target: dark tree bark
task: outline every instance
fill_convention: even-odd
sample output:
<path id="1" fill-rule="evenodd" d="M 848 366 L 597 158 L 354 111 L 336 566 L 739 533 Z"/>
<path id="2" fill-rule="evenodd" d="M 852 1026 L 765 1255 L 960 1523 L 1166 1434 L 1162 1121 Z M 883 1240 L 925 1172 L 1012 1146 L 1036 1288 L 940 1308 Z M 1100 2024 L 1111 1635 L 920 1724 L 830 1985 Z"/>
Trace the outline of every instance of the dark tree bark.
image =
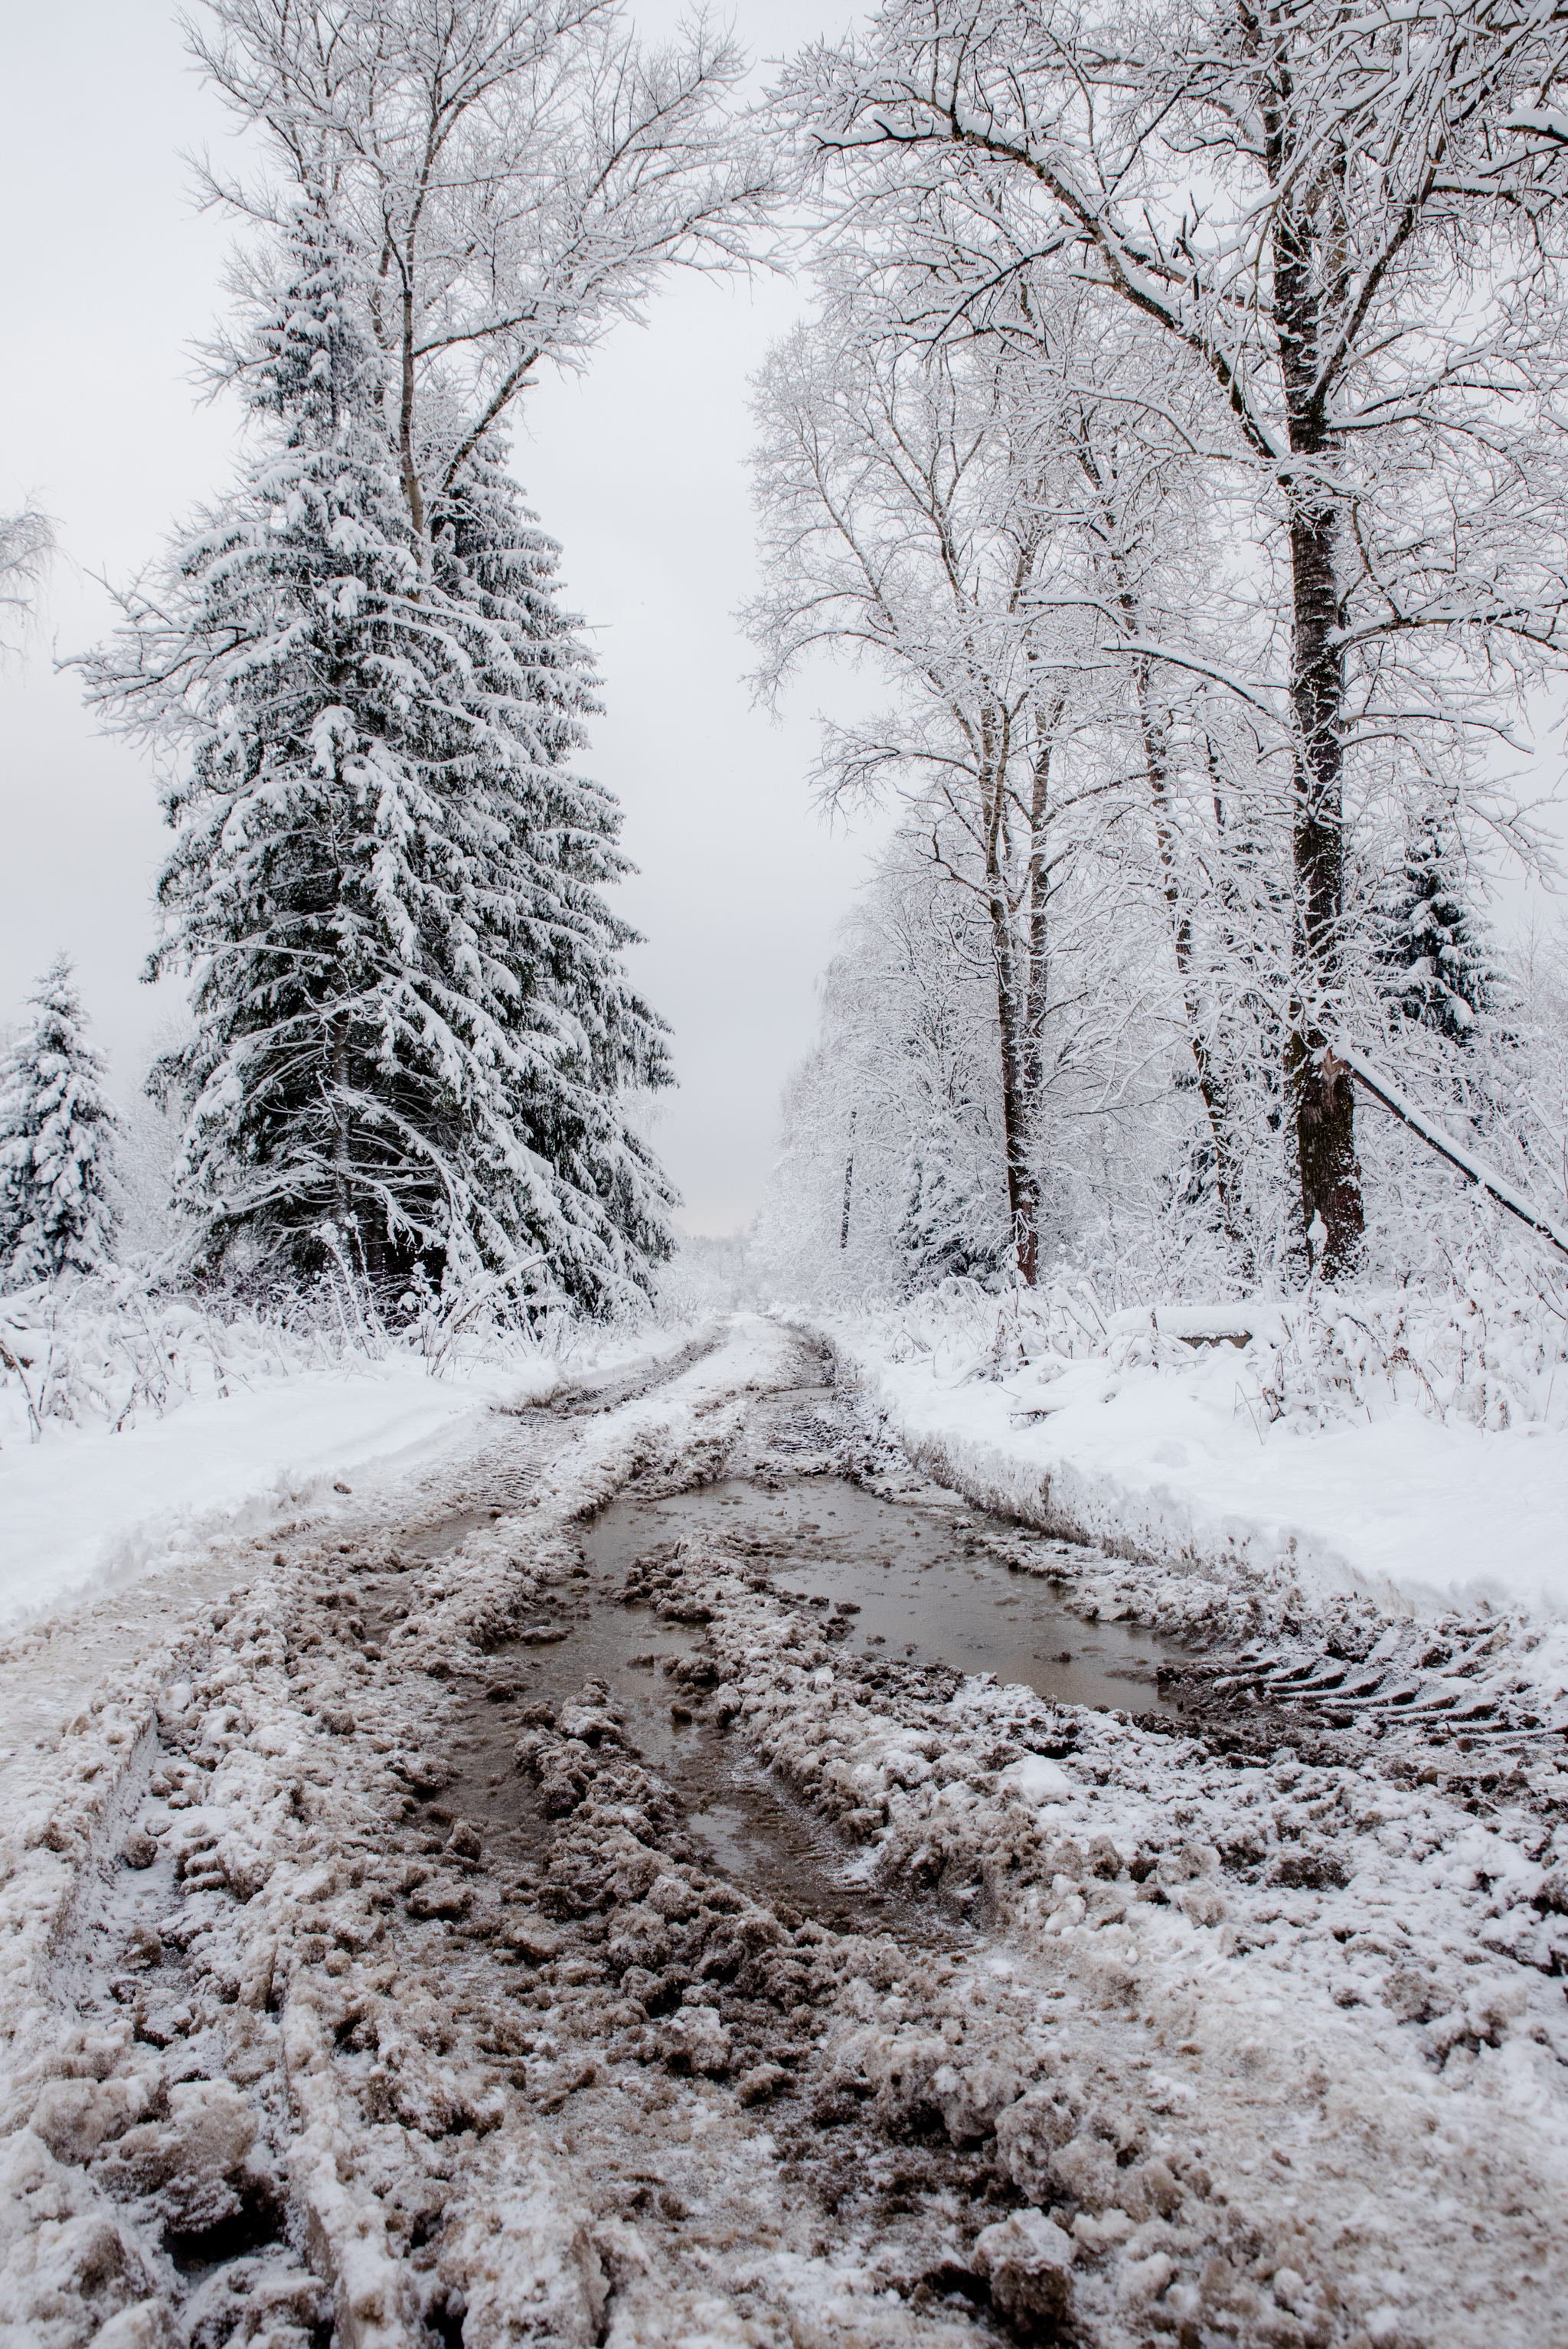
<path id="1" fill-rule="evenodd" d="M 1293 839 L 1297 968 L 1305 986 L 1320 992 L 1331 988 L 1338 972 L 1343 908 L 1343 730 L 1345 686 L 1336 557 L 1339 515 L 1328 482 L 1335 453 L 1326 422 L 1327 386 L 1320 351 L 1320 302 L 1314 263 L 1315 227 L 1287 204 L 1277 214 L 1274 242 L 1274 300 L 1292 462 L 1285 484 L 1290 502 L 1292 599 Z M 1331 1280 L 1355 1269 L 1362 1249 L 1364 1211 L 1356 1151 L 1353 1090 L 1302 993 L 1296 993 L 1284 1051 L 1287 1105 L 1295 1133 L 1303 1226 L 1311 1259 Z M 1283 138 L 1271 129 L 1270 160 L 1282 173 L 1286 159 Z"/>
<path id="2" fill-rule="evenodd" d="M 352 1185 L 349 1096 L 350 1058 L 349 1019 L 346 1014 L 338 1014 L 330 1023 L 333 1109 L 335 1126 L 333 1157 L 334 1216 L 338 1224 L 346 1229 L 352 1212 Z"/>

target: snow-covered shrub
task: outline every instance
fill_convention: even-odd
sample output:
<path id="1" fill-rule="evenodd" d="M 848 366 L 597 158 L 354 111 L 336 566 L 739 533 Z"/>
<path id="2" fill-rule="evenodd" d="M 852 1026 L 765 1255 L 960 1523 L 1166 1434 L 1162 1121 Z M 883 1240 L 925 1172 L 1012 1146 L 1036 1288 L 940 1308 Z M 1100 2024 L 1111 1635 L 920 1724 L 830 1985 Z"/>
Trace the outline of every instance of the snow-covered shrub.
<path id="1" fill-rule="evenodd" d="M 1341 1293 L 1317 1283 L 1302 1294 L 1238 1298 L 1230 1302 L 1182 1303 L 1151 1288 L 1137 1299 L 1086 1274 L 1062 1275 L 1031 1291 L 1014 1285 L 999 1295 L 956 1281 L 867 1317 L 861 1332 L 893 1362 L 925 1359 L 942 1382 L 1003 1381 L 1026 1411 L 1051 1409 L 1050 1388 L 1064 1378 L 1063 1397 L 1084 1398 L 1078 1366 L 1092 1365 L 1109 1381 L 1141 1373 L 1205 1371 L 1233 1385 L 1234 1411 L 1250 1413 L 1260 1430 L 1283 1419 L 1305 1427 L 1387 1417 L 1396 1407 L 1494 1431 L 1530 1423 L 1568 1428 L 1568 1278 L 1519 1257 L 1506 1271 L 1480 1252 L 1457 1266 L 1445 1288 L 1380 1288 Z"/>
<path id="2" fill-rule="evenodd" d="M 315 1370 L 381 1360 L 395 1349 L 418 1351 L 433 1376 L 497 1350 L 537 1352 L 542 1339 L 514 1326 L 503 1337 L 480 1311 L 442 1316 L 438 1303 L 395 1331 L 383 1320 L 373 1291 L 342 1251 L 328 1249 L 323 1272 L 303 1290 L 282 1286 L 251 1292 L 168 1284 L 148 1258 L 94 1276 L 36 1282 L 0 1299 L 0 1444 L 41 1437 L 46 1427 L 98 1423 L 121 1431 L 174 1411 L 194 1396 L 229 1394 Z"/>
<path id="3" fill-rule="evenodd" d="M 349 1235 L 325 1226 L 319 1235 L 323 1268 L 305 1285 L 256 1275 L 247 1283 L 192 1285 L 176 1257 L 144 1255 L 98 1275 L 38 1281 L 0 1297 L 0 1445 L 41 1438 L 46 1430 L 98 1424 L 122 1431 L 170 1413 L 196 1396 L 225 1395 L 329 1369 L 349 1376 L 369 1365 L 412 1358 L 428 1377 L 459 1381 L 483 1370 L 520 1375 L 525 1389 L 541 1393 L 658 1329 L 675 1328 L 733 1301 L 711 1278 L 676 1284 L 655 1302 L 632 1300 L 614 1315 L 588 1319 L 563 1299 L 524 1298 L 505 1276 L 445 1283 L 439 1291 L 418 1278 L 393 1300 L 367 1274 Z"/>
<path id="4" fill-rule="evenodd" d="M 103 1423 L 122 1430 L 144 1417 L 160 1417 L 195 1394 L 224 1393 L 340 1360 L 349 1347 L 341 1320 L 319 1296 L 282 1309 L 217 1294 L 208 1299 L 186 1288 L 164 1292 L 148 1280 L 145 1265 L 88 1278 L 36 1283 L 0 1300 L 0 1440 L 13 1441 L 23 1427 L 36 1439 L 50 1423 Z"/>

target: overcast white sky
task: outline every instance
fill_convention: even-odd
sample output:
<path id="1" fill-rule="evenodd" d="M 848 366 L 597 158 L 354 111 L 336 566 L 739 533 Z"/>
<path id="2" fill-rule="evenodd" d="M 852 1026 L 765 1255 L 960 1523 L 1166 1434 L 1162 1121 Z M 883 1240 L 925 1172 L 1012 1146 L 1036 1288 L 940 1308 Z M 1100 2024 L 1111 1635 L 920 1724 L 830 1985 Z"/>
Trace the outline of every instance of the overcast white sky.
<path id="1" fill-rule="evenodd" d="M 864 867 L 867 839 L 828 831 L 808 800 L 818 704 L 854 687 L 830 673 L 802 691 L 781 726 L 752 708 L 742 678 L 751 657 L 731 617 L 753 580 L 746 379 L 804 305 L 802 289 L 764 278 L 750 287 L 686 279 L 658 298 L 646 330 L 622 329 L 583 380 L 547 380 L 526 398 L 514 463 L 545 526 L 562 542 L 569 598 L 592 626 L 608 704 L 587 766 L 620 794 L 638 876 L 617 898 L 648 939 L 632 957 L 634 979 L 672 1024 L 680 1089 L 661 1114 L 656 1143 L 685 1198 L 684 1228 L 722 1233 L 749 1220 L 767 1178 L 780 1083 L 814 1031 L 816 979 Z M 222 270 L 234 229 L 191 204 L 181 151 L 228 139 L 228 120 L 188 65 L 166 0 L 73 0 L 73 5 L 6 11 L 3 77 L 13 96 L 0 164 L 8 240 L 8 362 L 0 378 L 0 512 L 32 492 L 61 521 L 65 553 L 29 661 L 0 677 L 0 1020 L 10 1021 L 33 978 L 61 947 L 71 952 L 119 1092 L 134 1090 L 158 1028 L 181 1009 L 178 991 L 139 983 L 153 929 L 150 885 L 166 840 L 144 761 L 98 734 L 50 657 L 81 649 L 105 630 L 110 609 L 92 574 L 122 580 L 150 556 L 175 518 L 226 481 L 237 448 L 235 412 L 196 404 L 190 351 L 223 307 Z M 777 57 L 849 17 L 843 0 L 744 0 L 738 27 L 754 57 Z M 653 36 L 671 27 L 678 8 L 661 0 L 634 12 Z"/>

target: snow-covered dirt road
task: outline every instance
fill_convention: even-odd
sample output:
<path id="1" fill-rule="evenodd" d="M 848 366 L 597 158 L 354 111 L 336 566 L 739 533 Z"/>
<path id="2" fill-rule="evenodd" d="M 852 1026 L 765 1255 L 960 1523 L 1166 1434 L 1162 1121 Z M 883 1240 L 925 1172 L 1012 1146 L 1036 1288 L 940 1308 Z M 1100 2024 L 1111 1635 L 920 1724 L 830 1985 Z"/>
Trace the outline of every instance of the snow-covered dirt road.
<path id="1" fill-rule="evenodd" d="M 1568 2178 L 1568 1849 L 1556 1746 L 1527 1733 L 1476 1747 L 1435 1723 L 1295 1702 L 1263 1671 L 1191 1677 L 1192 1710 L 1157 1702 L 1152 1650 L 1081 1620 L 1109 1564 L 978 1516 L 876 1444 L 800 1339 L 738 1319 L 716 1350 L 579 1408 L 509 1418 L 462 1466 L 223 1562 L 161 1613 L 114 1601 L 0 1664 L 8 1755 L 0 1766 L 0 2344 L 112 2349 L 631 2344 L 868 2344 L 1068 2337 L 1088 2344 L 1539 2344 L 1561 2338 L 1568 2271 L 1560 2220 Z M 963 1558 L 977 1615 L 1032 1685 L 965 1674 L 937 1598 L 941 1554 Z M 881 1513 L 841 1535 L 836 1494 L 851 1490 Z"/>

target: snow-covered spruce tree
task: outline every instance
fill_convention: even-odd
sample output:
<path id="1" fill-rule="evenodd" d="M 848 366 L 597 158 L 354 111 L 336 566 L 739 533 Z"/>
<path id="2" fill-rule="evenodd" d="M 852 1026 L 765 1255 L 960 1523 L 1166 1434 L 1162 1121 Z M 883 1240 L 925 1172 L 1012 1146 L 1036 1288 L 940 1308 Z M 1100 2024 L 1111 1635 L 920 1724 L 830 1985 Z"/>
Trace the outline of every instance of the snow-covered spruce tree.
<path id="1" fill-rule="evenodd" d="M 909 1294 L 919 1294 L 949 1277 L 964 1277 L 988 1284 L 1005 1280 L 1012 1268 L 1013 1251 L 1006 1224 L 998 1221 L 995 1200 L 986 1196 L 962 1146 L 969 1137 L 961 1131 L 931 1130 L 918 1146 L 907 1168 L 908 1200 L 897 1237 Z"/>
<path id="2" fill-rule="evenodd" d="M 85 1039 L 85 1019 L 67 957 L 56 958 L 29 999 L 36 1014 L 0 1058 L 0 1262 L 7 1285 L 18 1287 L 66 1272 L 88 1274 L 101 1270 L 112 1256 L 119 1219 L 113 1195 L 115 1141 L 119 1123 L 103 1091 L 103 1061 Z"/>
<path id="3" fill-rule="evenodd" d="M 276 288 L 258 304 L 237 375 L 255 415 L 255 445 L 234 492 L 177 548 L 157 589 L 129 594 L 118 637 L 86 663 L 89 698 L 178 766 L 165 804 L 176 838 L 159 887 L 165 928 L 149 971 L 193 973 L 191 1038 L 158 1065 L 154 1083 L 184 1114 L 175 1189 L 212 1257 L 242 1231 L 269 1257 L 308 1268 L 326 1222 L 353 1234 L 374 1277 L 491 1269 L 596 1310 L 647 1281 L 649 1262 L 667 1253 L 668 1185 L 627 1123 L 625 1090 L 669 1081 L 659 1022 L 626 988 L 619 959 L 632 936 L 598 895 L 623 870 L 613 797 L 570 772 L 593 685 L 585 657 L 551 596 L 554 548 L 531 524 L 493 446 L 480 437 L 433 515 L 422 566 L 382 405 L 382 366 L 361 326 L 353 260 L 320 203 L 304 206 L 286 234 Z"/>
<path id="4" fill-rule="evenodd" d="M 1478 1022 L 1491 1007 L 1498 977 L 1486 926 L 1472 908 L 1458 829 L 1446 811 L 1429 805 L 1413 823 L 1378 927 L 1378 973 L 1386 996 L 1405 1017 L 1432 1030 L 1451 1044 L 1467 1045 L 1474 1040 Z"/>

